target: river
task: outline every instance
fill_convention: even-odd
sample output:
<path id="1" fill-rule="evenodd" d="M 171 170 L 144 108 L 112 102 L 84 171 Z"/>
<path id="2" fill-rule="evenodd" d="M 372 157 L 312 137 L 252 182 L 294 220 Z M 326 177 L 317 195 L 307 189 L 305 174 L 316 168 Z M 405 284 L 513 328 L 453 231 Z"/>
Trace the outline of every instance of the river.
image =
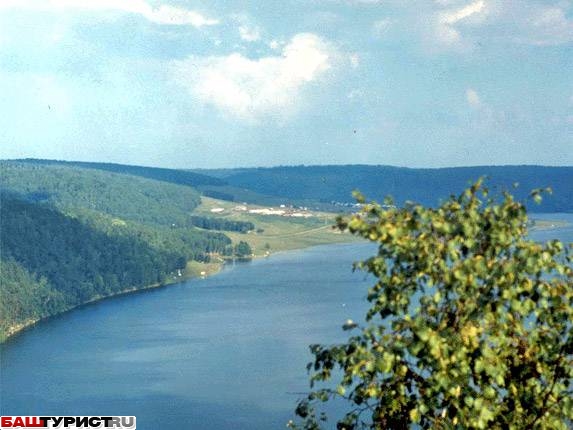
<path id="1" fill-rule="evenodd" d="M 190 280 L 177 285 L 119 297 L 86 306 L 40 323 L 2 345 L 0 359 L 1 370 L 0 409 L 2 415 L 136 415 L 139 429 L 281 429 L 292 416 L 300 392 L 309 391 L 305 366 L 310 359 L 308 344 L 343 341 L 347 334 L 339 328 L 347 318 L 361 320 L 366 308 L 364 298 L 371 281 L 363 273 L 351 271 L 351 262 L 372 255 L 375 249 L 370 243 L 323 246 L 274 255 L 270 258 L 226 267 L 221 273 L 210 278 Z M 556 237 L 567 242 L 573 242 L 573 214 L 545 214 L 537 218 L 567 220 L 572 224 L 564 228 L 534 232 L 533 237 L 538 241 Z"/>

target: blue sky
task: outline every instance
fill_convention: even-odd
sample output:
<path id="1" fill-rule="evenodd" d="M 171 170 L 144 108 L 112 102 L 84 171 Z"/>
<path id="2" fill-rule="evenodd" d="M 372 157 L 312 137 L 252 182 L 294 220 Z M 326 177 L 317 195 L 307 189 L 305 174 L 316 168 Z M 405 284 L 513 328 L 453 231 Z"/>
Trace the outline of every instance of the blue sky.
<path id="1" fill-rule="evenodd" d="M 103 0 L 0 0 L 0 158 L 30 157 L 111 162 L 182 168 L 361 163 L 422 167 L 498 164 L 573 165 L 573 5 L 571 1 L 497 0 L 267 0 L 263 1 Z"/>

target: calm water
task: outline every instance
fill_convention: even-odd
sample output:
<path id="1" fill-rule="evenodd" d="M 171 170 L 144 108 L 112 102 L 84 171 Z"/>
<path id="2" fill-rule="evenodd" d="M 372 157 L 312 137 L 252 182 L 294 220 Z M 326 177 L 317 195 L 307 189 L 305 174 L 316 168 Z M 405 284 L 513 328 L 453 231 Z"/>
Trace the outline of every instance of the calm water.
<path id="1" fill-rule="evenodd" d="M 85 307 L 42 323 L 3 345 L 1 355 L 1 415 L 137 415 L 139 429 L 259 429 L 284 428 L 302 391 L 308 390 L 305 366 L 310 358 L 307 346 L 312 343 L 326 343 L 345 340 L 345 334 L 339 328 L 347 318 L 360 320 L 365 310 L 364 297 L 371 283 L 363 273 L 351 273 L 351 262 L 372 254 L 375 249 L 371 244 L 319 246 L 308 250 L 274 255 L 272 258 L 226 268 L 220 275 L 203 280 L 193 280 L 171 287 L 118 298 Z M 533 236 L 540 241 L 556 237 L 573 243 L 573 225 L 563 229 L 537 233 Z M 547 219 L 566 219 L 573 223 L 573 214 L 543 215 Z"/>

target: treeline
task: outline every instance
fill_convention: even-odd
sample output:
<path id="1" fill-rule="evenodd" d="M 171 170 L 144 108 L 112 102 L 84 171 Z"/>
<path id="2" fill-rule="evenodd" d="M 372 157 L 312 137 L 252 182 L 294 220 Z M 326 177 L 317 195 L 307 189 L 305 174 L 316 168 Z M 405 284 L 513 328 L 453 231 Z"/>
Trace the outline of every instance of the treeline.
<path id="1" fill-rule="evenodd" d="M 235 196 L 232 194 L 221 191 L 214 190 L 208 189 L 204 189 L 203 191 L 203 195 L 216 199 L 228 201 L 235 201 Z"/>
<path id="2" fill-rule="evenodd" d="M 54 165 L 87 168 L 123 174 L 127 174 L 160 181 L 176 184 L 194 187 L 201 185 L 214 185 L 221 186 L 226 184 L 224 180 L 206 175 L 184 170 L 151 167 L 127 165 L 107 163 L 69 161 L 50 160 L 38 159 L 24 159 L 22 160 L 15 160 L 30 164 L 43 165 L 41 166 Z"/>
<path id="3" fill-rule="evenodd" d="M 229 231 L 245 233 L 251 231 L 255 229 L 255 225 L 251 222 L 227 220 L 228 219 L 197 216 L 190 216 L 190 224 L 203 229 L 212 230 Z"/>

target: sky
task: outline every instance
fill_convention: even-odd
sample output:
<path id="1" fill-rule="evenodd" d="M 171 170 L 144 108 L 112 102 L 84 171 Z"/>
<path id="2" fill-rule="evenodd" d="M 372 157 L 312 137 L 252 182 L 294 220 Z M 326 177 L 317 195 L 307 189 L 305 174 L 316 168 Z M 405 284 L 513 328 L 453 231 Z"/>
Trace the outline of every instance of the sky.
<path id="1" fill-rule="evenodd" d="M 249 0 L 0 0 L 0 158 L 40 158 L 109 162 L 178 168 L 206 168 L 314 164 L 377 164 L 417 167 L 518 164 L 573 165 L 573 2 L 565 0 Z"/>

